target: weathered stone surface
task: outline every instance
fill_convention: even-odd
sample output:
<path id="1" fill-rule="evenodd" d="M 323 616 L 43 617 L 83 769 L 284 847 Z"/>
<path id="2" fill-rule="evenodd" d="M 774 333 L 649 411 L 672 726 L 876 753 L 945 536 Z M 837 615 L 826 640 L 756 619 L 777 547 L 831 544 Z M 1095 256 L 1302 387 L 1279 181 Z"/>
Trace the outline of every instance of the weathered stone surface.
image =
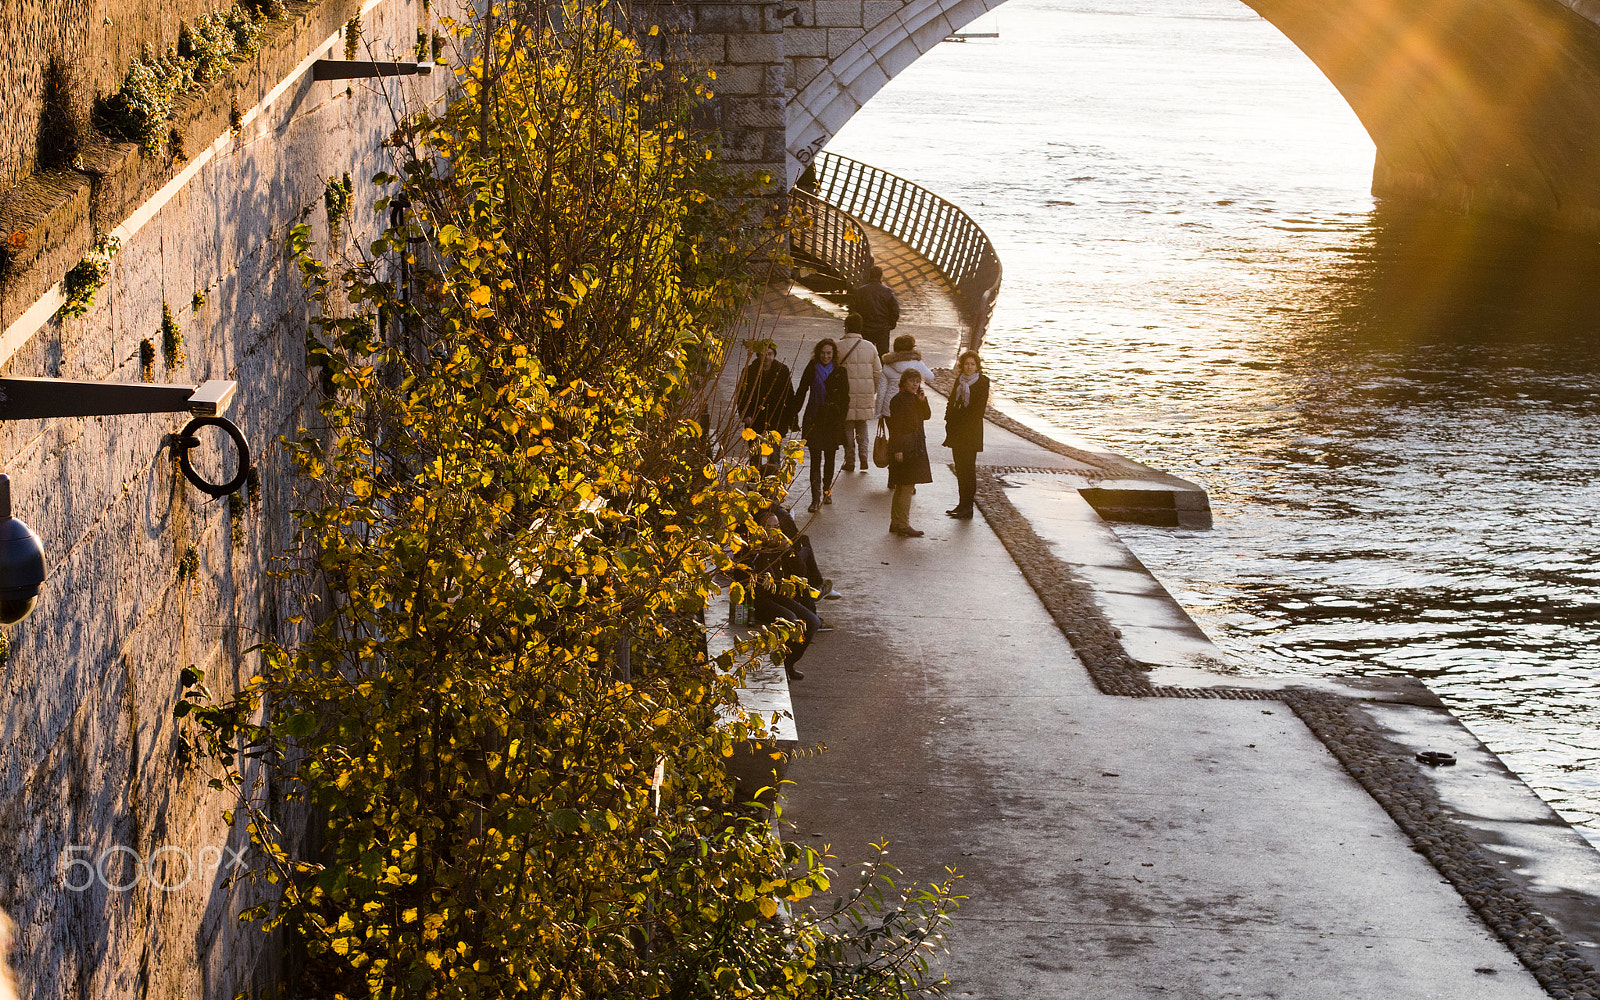
<path id="1" fill-rule="evenodd" d="M 756 98 L 731 98 L 726 105 L 725 125 L 743 128 L 770 129 L 782 132 L 784 123 L 784 104 L 781 97 L 758 97 Z"/>
<path id="2" fill-rule="evenodd" d="M 865 33 L 863 29 L 858 27 L 828 28 L 828 56 L 830 60 L 843 57 L 853 43 L 860 39 Z"/>
<path id="3" fill-rule="evenodd" d="M 827 30 L 823 28 L 808 27 L 806 28 L 791 28 L 785 31 L 784 36 L 785 55 L 792 60 L 801 57 L 820 57 L 826 55 Z"/>
<path id="4" fill-rule="evenodd" d="M 780 61 L 783 57 L 783 36 L 778 34 L 727 35 L 727 61 L 732 64 L 751 63 L 772 63 Z"/>
<path id="5" fill-rule="evenodd" d="M 711 84 L 717 95 L 746 97 L 759 96 L 765 93 L 766 80 L 768 67 L 759 64 L 725 66 L 716 71 L 716 78 Z"/>
<path id="6" fill-rule="evenodd" d="M 324 249 L 329 243 L 322 193 L 327 180 L 349 171 L 357 182 L 356 210 L 345 229 L 359 233 L 374 225 L 365 178 L 386 161 L 382 145 L 407 94 L 436 98 L 447 77 L 343 86 L 302 80 L 218 153 L 196 160 L 225 129 L 233 92 L 247 110 L 283 77 L 264 79 L 268 67 L 291 68 L 337 29 L 347 11 L 305 7 L 256 74 L 240 66 L 227 89 L 207 90 L 179 110 L 194 176 L 126 241 L 93 307 L 82 317 L 53 320 L 6 363 L 7 374 L 138 381 L 140 341 L 159 343 L 163 301 L 182 329 L 184 357 L 158 358 L 153 375 L 163 381 L 237 380 L 241 385 L 230 415 L 252 443 L 263 486 L 261 503 L 244 511 L 242 544 L 235 546 L 228 505 L 197 493 L 175 471 L 168 441 L 188 417 L 172 414 L 0 423 L 0 466 L 12 477 L 15 510 L 45 541 L 49 575 L 34 614 L 9 630 L 11 653 L 0 669 L 7 705 L 0 769 L 0 904 L 20 925 L 17 959 L 27 998 L 189 997 L 222 1000 L 273 979 L 273 940 L 234 919 L 249 889 L 222 889 L 218 858 L 247 842 L 221 815 L 237 802 L 205 787 L 210 775 L 190 759 L 172 713 L 181 667 L 200 666 L 212 690 L 224 697 L 256 669 L 244 648 L 283 630 L 300 599 L 266 574 L 290 542 L 293 479 L 276 439 L 314 421 L 315 386 L 304 374 L 304 303 L 297 274 L 282 250 L 289 226 L 308 220 Z M 23 273 L 45 288 L 82 255 L 95 230 L 117 227 L 185 165 L 141 157 L 125 144 L 93 149 L 45 214 Z M 416 0 L 388 0 L 363 19 L 375 59 L 409 54 L 421 12 Z M 208 437 L 196 462 L 223 479 L 224 456 Z M 6 283 L 7 323 L 33 300 Z"/>
<path id="7" fill-rule="evenodd" d="M 700 33 L 715 34 L 758 33 L 764 31 L 760 8 L 753 4 L 708 4 L 695 7 L 695 30 Z"/>
<path id="8" fill-rule="evenodd" d="M 905 5 L 899 0 L 864 0 L 863 6 L 862 27 L 869 28 L 876 25 L 898 13 Z"/>
<path id="9" fill-rule="evenodd" d="M 821 27 L 862 26 L 862 0 L 816 0 L 816 9 L 815 18 L 811 23 Z"/>

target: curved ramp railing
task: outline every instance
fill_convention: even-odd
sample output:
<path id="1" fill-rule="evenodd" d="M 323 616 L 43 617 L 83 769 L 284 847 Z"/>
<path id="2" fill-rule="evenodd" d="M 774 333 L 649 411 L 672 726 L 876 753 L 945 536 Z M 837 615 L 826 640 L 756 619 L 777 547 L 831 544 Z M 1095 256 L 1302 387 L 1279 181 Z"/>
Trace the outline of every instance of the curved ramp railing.
<path id="1" fill-rule="evenodd" d="M 985 233 L 963 210 L 931 192 L 896 175 L 840 155 L 820 151 L 813 162 L 804 193 L 900 239 L 935 265 L 956 288 L 959 307 L 971 329 L 971 347 L 979 348 L 989 323 L 1002 280 L 1001 262 Z"/>
<path id="2" fill-rule="evenodd" d="M 791 203 L 805 213 L 810 225 L 795 232 L 791 242 L 791 251 L 796 259 L 818 267 L 839 279 L 845 289 L 852 288 L 865 282 L 872 263 L 870 248 L 865 232 L 855 218 L 811 194 L 797 188 L 791 192 Z"/>

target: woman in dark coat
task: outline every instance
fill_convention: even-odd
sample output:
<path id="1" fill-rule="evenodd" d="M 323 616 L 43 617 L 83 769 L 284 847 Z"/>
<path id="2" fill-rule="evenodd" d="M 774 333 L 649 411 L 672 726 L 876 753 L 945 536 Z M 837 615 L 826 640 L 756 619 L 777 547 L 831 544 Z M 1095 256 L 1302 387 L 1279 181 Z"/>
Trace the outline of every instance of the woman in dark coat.
<path id="1" fill-rule="evenodd" d="M 983 450 L 983 421 L 989 395 L 989 380 L 982 373 L 981 360 L 976 352 L 969 351 L 962 354 L 958 360 L 956 381 L 947 400 L 945 415 L 946 433 L 944 445 L 952 450 L 959 489 L 959 503 L 945 514 L 958 519 L 972 518 L 976 485 L 975 466 L 977 454 Z"/>
<path id="2" fill-rule="evenodd" d="M 793 396 L 791 373 L 787 367 L 776 359 L 776 348 L 768 343 L 740 375 L 735 394 L 736 404 L 744 425 L 762 436 L 775 430 L 781 435 L 792 429 L 791 415 Z M 752 443 L 751 465 L 778 464 L 782 455 L 776 452 L 762 460 L 760 441 Z"/>
<path id="3" fill-rule="evenodd" d="M 798 415 L 804 402 L 804 415 L 800 423 L 802 435 L 810 451 L 811 511 L 816 512 L 822 504 L 831 504 L 831 493 L 837 449 L 842 442 L 845 419 L 849 406 L 849 381 L 846 366 L 835 363 L 836 345 L 830 337 L 818 342 L 796 388 L 792 412 Z"/>
<path id="4" fill-rule="evenodd" d="M 912 527 L 909 521 L 911 499 L 917 484 L 932 482 L 923 423 L 932 415 L 922 385 L 922 375 L 914 370 L 908 369 L 900 374 L 898 392 L 891 400 L 888 421 L 890 460 L 888 468 L 890 486 L 893 490 L 890 532 L 905 537 L 920 537 L 925 533 Z"/>

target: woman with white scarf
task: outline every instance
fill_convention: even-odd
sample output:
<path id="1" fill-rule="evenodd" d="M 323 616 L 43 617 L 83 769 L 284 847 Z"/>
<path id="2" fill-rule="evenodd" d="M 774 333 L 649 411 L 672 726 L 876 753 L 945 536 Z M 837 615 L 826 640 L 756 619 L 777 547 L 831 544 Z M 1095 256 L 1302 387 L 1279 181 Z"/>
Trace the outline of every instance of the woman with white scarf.
<path id="1" fill-rule="evenodd" d="M 958 505 L 945 513 L 958 520 L 972 518 L 976 486 L 975 464 L 977 454 L 983 450 L 983 422 L 989 395 L 989 380 L 982 373 L 981 360 L 976 352 L 967 351 L 957 361 L 957 377 L 947 400 L 945 413 L 946 433 L 944 444 L 952 450 L 959 491 Z"/>

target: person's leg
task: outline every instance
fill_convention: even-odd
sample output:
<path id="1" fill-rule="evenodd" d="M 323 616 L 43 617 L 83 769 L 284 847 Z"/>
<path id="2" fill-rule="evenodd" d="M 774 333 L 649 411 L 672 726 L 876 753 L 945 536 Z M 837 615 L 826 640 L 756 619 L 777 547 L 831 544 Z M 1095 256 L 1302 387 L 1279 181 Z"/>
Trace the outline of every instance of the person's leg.
<path id="1" fill-rule="evenodd" d="M 976 452 L 968 449 L 953 449 L 955 472 L 958 483 L 959 497 L 957 506 L 951 511 L 952 515 L 959 517 L 970 516 L 973 510 L 976 486 L 975 466 Z"/>
<path id="2" fill-rule="evenodd" d="M 855 454 L 854 443 L 865 421 L 859 421 L 849 420 L 844 423 L 844 435 L 842 471 L 846 473 L 853 472 L 855 467 L 854 458 Z"/>
<path id="3" fill-rule="evenodd" d="M 893 495 L 891 503 L 891 521 L 890 530 L 898 533 L 909 529 L 909 513 L 913 487 L 909 485 L 898 485 L 893 488 Z"/>
<path id="4" fill-rule="evenodd" d="M 833 600 L 841 599 L 842 595 L 834 588 L 833 581 L 822 575 L 814 554 L 805 535 L 794 545 L 793 556 L 800 570 L 798 574 L 806 578 L 810 587 L 818 592 L 822 599 Z M 816 600 L 807 596 L 799 598 L 810 610 L 816 611 Z"/>
<path id="5" fill-rule="evenodd" d="M 821 624 L 821 619 L 814 613 L 793 599 L 757 588 L 755 595 L 755 610 L 758 621 L 766 624 L 781 618 L 800 623 L 803 627 L 803 633 L 799 640 L 789 642 L 784 662 L 786 674 L 792 680 L 803 679 L 803 674 L 795 668 Z"/>
<path id="6" fill-rule="evenodd" d="M 808 447 L 810 460 L 810 486 L 812 497 L 810 508 L 813 512 L 818 509 L 820 505 L 823 491 L 822 480 L 822 460 L 821 449 L 814 445 Z"/>
<path id="7" fill-rule="evenodd" d="M 813 551 L 806 536 L 802 535 L 796 542 L 794 546 L 794 553 L 798 562 L 803 568 L 803 574 L 813 588 L 821 590 L 826 578 L 821 573 Z"/>
<path id="8" fill-rule="evenodd" d="M 837 446 L 825 448 L 823 472 L 824 479 L 822 496 L 824 503 L 831 503 L 831 488 L 835 475 L 835 464 L 837 452 Z"/>

